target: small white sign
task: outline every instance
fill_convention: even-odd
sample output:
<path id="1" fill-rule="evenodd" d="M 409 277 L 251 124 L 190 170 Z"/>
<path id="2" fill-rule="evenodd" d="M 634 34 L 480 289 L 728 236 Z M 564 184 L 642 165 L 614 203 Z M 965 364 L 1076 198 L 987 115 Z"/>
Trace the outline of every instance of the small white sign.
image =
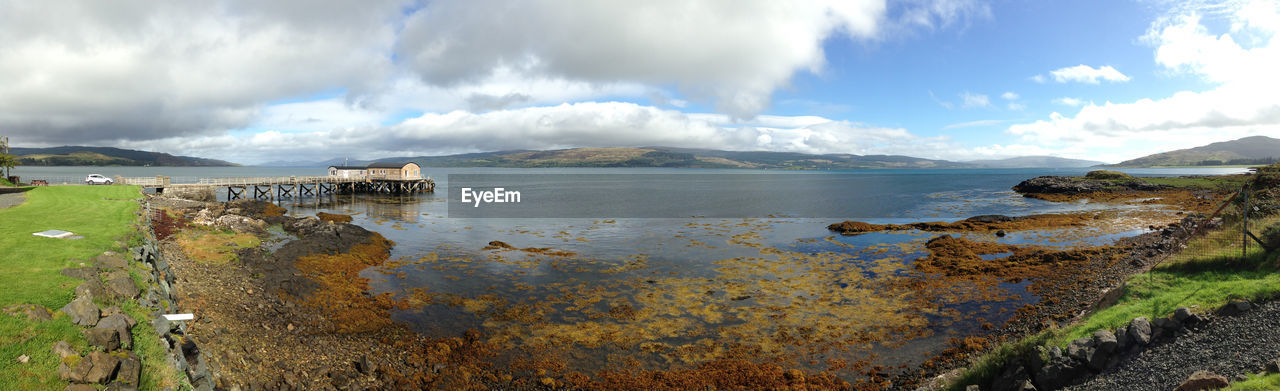
<path id="1" fill-rule="evenodd" d="M 166 314 L 162 315 L 166 320 L 171 321 L 175 321 L 190 320 L 194 319 L 194 315 L 190 313 L 186 313 L 182 314 Z"/>
<path id="2" fill-rule="evenodd" d="M 43 231 L 34 233 L 32 235 L 53 238 L 66 238 L 71 236 L 74 234 L 71 232 L 59 230 L 47 230 Z"/>

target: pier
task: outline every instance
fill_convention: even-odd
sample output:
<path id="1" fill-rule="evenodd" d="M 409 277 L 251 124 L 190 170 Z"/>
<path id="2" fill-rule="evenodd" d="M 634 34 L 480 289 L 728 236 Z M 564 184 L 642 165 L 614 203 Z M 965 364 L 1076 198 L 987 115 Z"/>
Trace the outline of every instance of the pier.
<path id="1" fill-rule="evenodd" d="M 308 196 L 318 196 L 326 194 L 351 194 L 360 193 L 399 194 L 434 193 L 435 183 L 430 177 L 422 178 L 403 178 L 372 176 L 347 177 L 343 176 L 310 176 L 202 178 L 196 183 L 187 183 L 171 184 L 168 176 L 154 177 L 115 177 L 115 184 L 136 185 L 163 193 L 166 189 L 195 188 L 209 188 L 216 192 L 225 187 L 228 200 L 247 198 L 272 200 Z"/>

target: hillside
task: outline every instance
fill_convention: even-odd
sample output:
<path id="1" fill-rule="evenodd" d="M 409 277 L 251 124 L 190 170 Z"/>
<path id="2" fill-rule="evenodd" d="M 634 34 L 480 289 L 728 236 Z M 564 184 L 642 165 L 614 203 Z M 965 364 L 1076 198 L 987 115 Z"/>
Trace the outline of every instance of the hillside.
<path id="1" fill-rule="evenodd" d="M 1280 139 L 1263 136 L 1253 136 L 1230 141 L 1218 142 L 1198 147 L 1160 153 L 1126 161 L 1111 166 L 1115 167 L 1148 167 L 1171 166 L 1201 166 L 1271 164 L 1280 160 Z"/>
<path id="2" fill-rule="evenodd" d="M 21 165 L 30 166 L 236 166 L 236 164 L 220 160 L 183 156 L 176 156 L 164 153 L 141 151 L 107 147 L 73 146 L 62 146 L 46 148 L 11 148 L 10 153 L 18 156 Z"/>
<path id="3" fill-rule="evenodd" d="M 894 155 L 868 155 L 834 154 L 816 155 L 786 152 L 750 151 L 746 152 L 660 147 L 618 147 L 614 148 L 579 148 L 544 151 L 505 151 L 442 156 L 401 157 L 380 159 L 376 161 L 414 161 L 423 166 L 434 167 L 659 167 L 813 169 L 900 168 L 948 168 L 971 167 L 967 164 Z"/>
<path id="4" fill-rule="evenodd" d="M 1086 160 L 1062 158 L 1050 156 L 1025 156 L 1004 159 L 992 160 L 981 160 L 967 161 L 966 163 L 985 168 L 1066 168 L 1087 167 L 1104 165 L 1104 162 Z"/>

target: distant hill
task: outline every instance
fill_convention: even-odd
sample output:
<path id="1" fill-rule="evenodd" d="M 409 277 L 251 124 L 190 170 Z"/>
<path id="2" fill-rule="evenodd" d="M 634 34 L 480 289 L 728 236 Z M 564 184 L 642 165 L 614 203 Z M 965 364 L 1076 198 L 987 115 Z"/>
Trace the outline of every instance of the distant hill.
<path id="1" fill-rule="evenodd" d="M 1280 139 L 1263 136 L 1252 136 L 1230 141 L 1218 142 L 1198 147 L 1159 153 L 1111 165 L 1115 167 L 1194 166 L 1235 165 L 1270 164 L 1280 160 Z"/>
<path id="2" fill-rule="evenodd" d="M 973 167 L 967 164 L 894 155 L 810 154 L 786 152 L 751 151 L 727 151 L 662 147 L 616 147 L 612 148 L 579 148 L 543 151 L 506 151 L 440 156 L 401 157 L 378 159 L 379 162 L 398 161 L 414 161 L 425 167 L 659 167 L 813 169 L 900 168 L 950 168 Z"/>
<path id="3" fill-rule="evenodd" d="M 978 160 L 963 162 L 985 168 L 1071 168 L 1096 166 L 1105 164 L 1104 162 L 1096 161 L 1063 158 L 1050 156 L 1026 156 L 1003 159 L 991 160 Z"/>
<path id="4" fill-rule="evenodd" d="M 46 148 L 23 148 L 15 147 L 10 149 L 10 154 L 17 155 L 21 165 L 28 166 L 192 166 L 236 166 L 237 164 L 220 160 L 183 156 L 176 156 L 166 153 L 150 152 L 107 147 L 73 146 L 63 146 Z"/>

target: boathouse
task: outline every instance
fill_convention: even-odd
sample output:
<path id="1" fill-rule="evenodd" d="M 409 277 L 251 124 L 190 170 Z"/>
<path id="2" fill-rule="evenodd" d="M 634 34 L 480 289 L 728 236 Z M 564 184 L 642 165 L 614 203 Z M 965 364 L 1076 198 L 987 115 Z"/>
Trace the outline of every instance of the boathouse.
<path id="1" fill-rule="evenodd" d="M 383 162 L 381 163 L 372 163 L 367 167 L 368 177 L 382 179 L 422 179 L 420 167 L 416 163 L 410 162 Z"/>
<path id="2" fill-rule="evenodd" d="M 347 178 L 362 178 L 368 176 L 367 167 L 345 166 L 330 166 L 328 169 L 328 175 L 332 177 Z"/>

